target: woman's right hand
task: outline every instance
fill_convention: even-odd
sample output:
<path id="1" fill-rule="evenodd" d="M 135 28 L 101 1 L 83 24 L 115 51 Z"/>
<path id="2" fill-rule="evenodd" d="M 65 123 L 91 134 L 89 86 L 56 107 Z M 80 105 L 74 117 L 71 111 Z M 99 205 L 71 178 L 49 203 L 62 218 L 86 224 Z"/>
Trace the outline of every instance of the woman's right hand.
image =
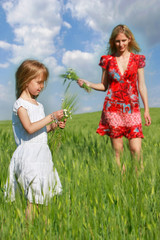
<path id="1" fill-rule="evenodd" d="M 84 82 L 82 79 L 78 79 L 77 82 L 80 87 L 82 87 L 82 86 Z"/>
<path id="2" fill-rule="evenodd" d="M 80 87 L 83 87 L 84 82 L 89 88 L 90 86 L 90 82 L 82 79 L 78 79 L 77 82 Z"/>

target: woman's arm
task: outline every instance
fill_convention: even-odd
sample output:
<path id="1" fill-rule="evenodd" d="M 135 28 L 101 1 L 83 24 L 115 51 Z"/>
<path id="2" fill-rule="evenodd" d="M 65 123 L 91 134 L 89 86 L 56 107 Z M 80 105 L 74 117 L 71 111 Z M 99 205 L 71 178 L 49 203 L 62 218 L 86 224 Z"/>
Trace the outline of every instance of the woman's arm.
<path id="1" fill-rule="evenodd" d="M 108 87 L 107 71 L 106 69 L 102 69 L 102 72 L 101 83 L 94 83 L 81 79 L 80 78 L 77 82 L 80 87 L 82 87 L 83 83 L 85 82 L 87 85 L 88 86 L 95 90 L 100 91 L 106 91 Z"/>
<path id="2" fill-rule="evenodd" d="M 139 68 L 138 71 L 138 87 L 139 91 L 144 107 L 144 111 L 145 125 L 148 126 L 151 124 L 151 118 L 149 112 L 148 99 L 147 90 L 145 82 L 144 73 L 144 68 Z"/>
<path id="3" fill-rule="evenodd" d="M 31 134 L 39 130 L 54 120 L 54 117 L 59 120 L 63 117 L 63 110 L 61 110 L 57 111 L 52 114 L 50 114 L 41 120 L 37 121 L 38 122 L 31 123 L 31 121 L 30 120 L 26 109 L 22 107 L 20 107 L 17 112 L 20 120 L 25 130 L 30 134 Z"/>

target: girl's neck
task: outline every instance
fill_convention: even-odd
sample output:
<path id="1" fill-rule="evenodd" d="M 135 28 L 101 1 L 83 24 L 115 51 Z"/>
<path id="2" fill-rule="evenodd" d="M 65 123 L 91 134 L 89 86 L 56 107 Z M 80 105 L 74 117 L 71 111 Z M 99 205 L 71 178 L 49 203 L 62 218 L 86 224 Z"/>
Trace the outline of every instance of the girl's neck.
<path id="1" fill-rule="evenodd" d="M 37 103 L 37 102 L 35 98 L 35 96 L 33 96 L 29 93 L 24 90 L 20 96 L 20 98 L 21 98 L 30 102 L 38 104 Z"/>
<path id="2" fill-rule="evenodd" d="M 31 95 L 29 91 L 25 89 L 21 94 L 20 98 L 21 97 L 27 99 L 33 100 L 34 98 L 35 100 L 35 96 Z"/>

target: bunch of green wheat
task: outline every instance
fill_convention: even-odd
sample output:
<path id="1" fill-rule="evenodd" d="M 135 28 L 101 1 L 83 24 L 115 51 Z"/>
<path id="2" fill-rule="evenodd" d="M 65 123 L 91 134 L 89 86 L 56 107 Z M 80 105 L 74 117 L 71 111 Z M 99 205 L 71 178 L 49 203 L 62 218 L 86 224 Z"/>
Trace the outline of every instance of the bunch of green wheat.
<path id="1" fill-rule="evenodd" d="M 66 91 L 67 91 L 73 81 L 77 81 L 79 78 L 79 77 L 73 69 L 69 68 L 66 72 L 66 73 L 60 75 L 60 77 L 64 78 L 64 83 L 63 81 L 64 85 L 68 80 L 69 82 L 67 86 Z M 92 91 L 90 90 L 92 89 L 88 86 L 87 85 L 86 83 L 83 83 L 82 88 L 83 88 L 88 92 Z"/>

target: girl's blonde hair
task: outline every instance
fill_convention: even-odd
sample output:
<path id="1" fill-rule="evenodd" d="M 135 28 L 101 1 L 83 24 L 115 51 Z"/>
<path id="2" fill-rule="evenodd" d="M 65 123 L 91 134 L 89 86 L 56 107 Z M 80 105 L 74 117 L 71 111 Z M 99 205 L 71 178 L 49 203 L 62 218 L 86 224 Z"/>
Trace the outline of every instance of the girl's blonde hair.
<path id="1" fill-rule="evenodd" d="M 138 44 L 135 39 L 133 34 L 129 28 L 125 25 L 119 24 L 121 25 L 117 25 L 112 31 L 109 41 L 109 45 L 107 51 L 108 49 L 108 54 L 112 54 L 111 55 L 116 53 L 115 39 L 119 33 L 122 33 L 126 35 L 126 37 L 130 39 L 129 45 L 128 46 L 128 50 L 131 52 L 137 53 L 141 51 L 141 50 Z"/>
<path id="2" fill-rule="evenodd" d="M 23 91 L 26 87 L 28 83 L 32 80 L 37 77 L 38 77 L 42 72 L 44 81 L 47 81 L 49 74 L 47 67 L 43 64 L 38 61 L 34 60 L 25 60 L 19 67 L 17 70 L 15 75 L 16 79 L 16 98 L 18 99 Z"/>

